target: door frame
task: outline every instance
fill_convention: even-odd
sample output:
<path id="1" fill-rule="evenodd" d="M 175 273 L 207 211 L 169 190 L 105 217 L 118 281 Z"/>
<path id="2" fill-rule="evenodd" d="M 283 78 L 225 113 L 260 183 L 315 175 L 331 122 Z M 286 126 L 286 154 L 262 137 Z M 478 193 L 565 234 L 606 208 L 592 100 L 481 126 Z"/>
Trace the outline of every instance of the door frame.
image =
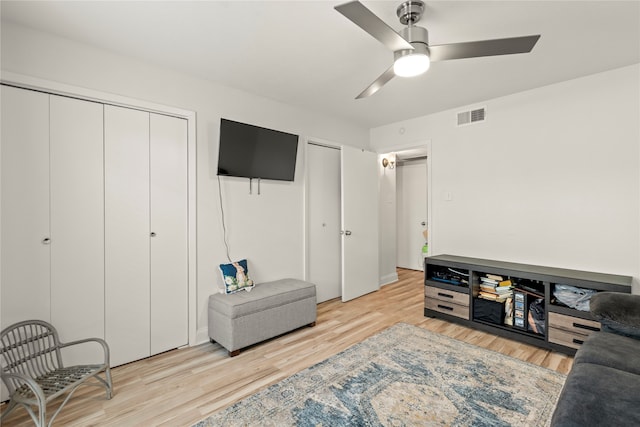
<path id="1" fill-rule="evenodd" d="M 392 145 L 387 147 L 381 147 L 376 150 L 379 156 L 391 154 L 409 150 L 426 148 L 427 162 L 427 212 L 428 246 L 428 256 L 438 253 L 433 249 L 437 247 L 437 233 L 434 233 L 435 227 L 435 219 L 433 213 L 433 190 L 432 167 L 433 158 L 432 149 L 432 139 L 424 139 L 405 144 Z M 397 230 L 394 234 L 394 240 L 397 235 Z M 382 203 L 382 197 L 379 202 Z"/>
<path id="2" fill-rule="evenodd" d="M 417 239 L 416 229 L 411 228 L 418 223 L 410 224 L 405 223 L 402 231 L 400 224 L 400 213 L 405 213 L 404 209 L 407 205 L 407 200 L 402 199 L 403 203 L 401 204 L 399 198 L 400 194 L 410 195 L 415 194 L 412 190 L 411 186 L 414 181 L 406 178 L 404 174 L 405 167 L 420 167 L 420 173 L 413 176 L 414 180 L 423 179 L 425 189 L 423 210 L 424 217 L 420 214 L 420 219 L 425 221 L 424 229 L 428 232 L 427 213 L 428 206 L 427 193 L 428 168 L 427 163 L 427 157 L 420 159 L 409 159 L 405 161 L 396 161 L 395 167 L 396 171 L 396 243 L 396 267 L 405 268 L 416 270 L 418 266 L 413 263 L 420 262 L 420 269 L 424 269 L 424 264 L 416 254 L 424 243 L 424 239 L 420 238 L 420 241 L 413 242 L 412 240 L 406 241 L 406 239 Z M 414 243 L 417 245 L 411 245 L 412 250 L 407 254 L 405 249 L 401 251 L 402 245 L 399 244 L 403 239 L 405 244 L 404 249 L 408 243 Z M 399 253 L 403 251 L 405 256 L 403 260 L 404 265 L 410 265 L 410 267 L 401 267 Z M 406 233 L 408 230 L 411 235 L 413 232 L 413 237 L 409 237 Z M 410 192 L 408 194 L 405 190 L 405 185 Z M 403 176 L 402 183 L 398 176 Z M 423 171 L 424 175 L 420 177 Z M 416 217 L 411 219 L 417 220 Z"/>
<path id="3" fill-rule="evenodd" d="M 196 193 L 196 112 L 192 111 L 104 92 L 33 77 L 11 72 L 3 72 L 0 83 L 11 86 L 45 92 L 51 94 L 58 95 L 106 104 L 141 110 L 186 119 L 187 123 L 187 143 L 188 175 L 187 179 L 188 191 L 188 235 L 188 346 L 198 345 L 197 336 L 197 252 Z"/>

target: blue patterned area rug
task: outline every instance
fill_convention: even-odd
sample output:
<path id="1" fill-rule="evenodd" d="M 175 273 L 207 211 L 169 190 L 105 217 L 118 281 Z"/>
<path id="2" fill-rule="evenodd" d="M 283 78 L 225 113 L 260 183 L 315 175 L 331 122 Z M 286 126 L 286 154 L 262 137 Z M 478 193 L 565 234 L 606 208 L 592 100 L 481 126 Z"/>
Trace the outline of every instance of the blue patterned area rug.
<path id="1" fill-rule="evenodd" d="M 407 324 L 399 323 L 352 347 L 259 392 L 199 422 L 196 427 L 215 426 L 456 426 L 547 426 L 566 377 L 559 373 Z"/>

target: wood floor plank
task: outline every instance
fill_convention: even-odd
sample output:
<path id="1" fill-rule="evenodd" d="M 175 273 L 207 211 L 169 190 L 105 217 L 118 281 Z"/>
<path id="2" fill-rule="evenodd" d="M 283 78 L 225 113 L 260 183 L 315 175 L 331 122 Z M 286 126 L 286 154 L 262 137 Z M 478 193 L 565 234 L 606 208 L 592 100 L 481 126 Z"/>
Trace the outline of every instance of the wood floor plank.
<path id="1" fill-rule="evenodd" d="M 112 369 L 115 391 L 112 400 L 106 400 L 103 388 L 81 387 L 58 416 L 54 425 L 95 426 L 189 426 L 211 414 L 325 359 L 399 322 L 407 323 L 563 373 L 568 373 L 574 361 L 571 357 L 500 337 L 435 318 L 427 318 L 423 316 L 424 300 L 423 272 L 398 268 L 399 281 L 383 287 L 378 291 L 344 303 L 339 298 L 318 304 L 318 319 L 315 327 L 304 327 L 285 335 L 254 346 L 231 358 L 220 345 L 207 343 L 189 348 L 175 350 Z M 2 422 L 2 426 L 25 426 L 33 425 L 24 409 L 16 409 L 10 417 Z M 50 415 L 57 406 L 54 401 L 47 409 Z"/>

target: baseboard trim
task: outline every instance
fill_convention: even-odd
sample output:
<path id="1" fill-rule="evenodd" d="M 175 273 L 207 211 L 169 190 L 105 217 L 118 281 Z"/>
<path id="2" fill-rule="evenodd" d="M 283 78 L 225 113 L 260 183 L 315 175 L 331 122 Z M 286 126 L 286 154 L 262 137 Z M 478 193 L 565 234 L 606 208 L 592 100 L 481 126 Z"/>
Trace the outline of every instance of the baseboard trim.
<path id="1" fill-rule="evenodd" d="M 379 278 L 379 284 L 380 286 L 384 286 L 395 282 L 398 281 L 398 277 L 397 272 L 394 272 L 394 273 L 383 276 Z"/>
<path id="2" fill-rule="evenodd" d="M 196 333 L 196 341 L 195 345 L 204 344 L 202 343 L 209 342 L 208 330 L 208 326 L 203 328 L 199 328 Z"/>

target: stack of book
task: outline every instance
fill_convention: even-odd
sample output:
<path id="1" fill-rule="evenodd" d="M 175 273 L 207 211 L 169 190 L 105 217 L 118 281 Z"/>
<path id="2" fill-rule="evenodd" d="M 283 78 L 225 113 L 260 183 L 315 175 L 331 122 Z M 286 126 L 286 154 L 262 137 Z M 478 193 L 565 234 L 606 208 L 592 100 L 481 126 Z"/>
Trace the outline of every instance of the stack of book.
<path id="1" fill-rule="evenodd" d="M 502 278 L 502 276 L 490 274 L 485 275 L 480 277 L 480 288 L 478 296 L 480 298 L 500 302 L 504 302 L 513 295 L 511 280 Z"/>

